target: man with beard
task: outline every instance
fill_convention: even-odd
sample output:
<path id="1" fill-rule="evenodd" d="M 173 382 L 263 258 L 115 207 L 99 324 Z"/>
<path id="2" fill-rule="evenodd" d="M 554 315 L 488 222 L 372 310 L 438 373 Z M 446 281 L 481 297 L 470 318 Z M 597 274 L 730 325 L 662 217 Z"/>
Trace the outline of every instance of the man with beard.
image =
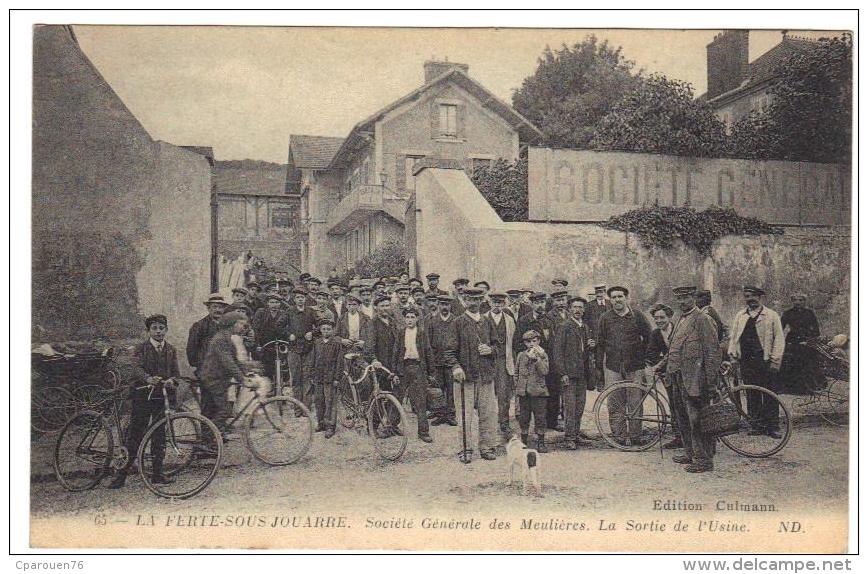
<path id="1" fill-rule="evenodd" d="M 548 428 L 552 430 L 559 431 L 564 430 L 564 427 L 560 426 L 558 420 L 561 413 L 561 384 L 553 367 L 546 378 L 549 394 L 549 400 L 547 406 L 547 420 Z M 552 292 L 549 301 L 552 305 L 551 309 L 547 312 L 547 317 L 550 323 L 555 336 L 557 332 L 561 327 L 569 318 L 569 313 L 567 308 L 568 292 L 564 290 Z"/>
<path id="2" fill-rule="evenodd" d="M 585 406 L 587 390 L 595 389 L 595 375 L 592 363 L 592 356 L 595 343 L 592 333 L 587 322 L 583 320 L 585 306 L 587 302 L 584 298 L 577 296 L 569 299 L 568 304 L 570 317 L 559 329 L 553 345 L 553 358 L 556 376 L 560 378 L 560 388 L 564 405 L 565 433 L 565 449 L 575 450 L 577 445 L 588 446 L 590 442 L 580 436 L 581 422 Z"/>
<path id="3" fill-rule="evenodd" d="M 491 346 L 491 327 L 493 323 L 478 312 L 482 297 L 482 291 L 475 288 L 469 288 L 464 291 L 466 310 L 451 323 L 447 344 L 446 363 L 452 369 L 453 391 L 456 403 L 455 409 L 459 424 L 467 423 L 465 428 L 469 430 L 474 409 L 478 411 L 479 427 L 478 447 L 483 460 L 496 460 L 497 434 L 497 399 L 494 387 L 494 377 L 493 350 Z M 471 448 L 470 452 L 462 451 L 460 456 L 463 461 L 473 453 Z"/>
<path id="4" fill-rule="evenodd" d="M 452 303 L 452 314 L 457 317 L 464 313 L 465 309 L 464 294 L 469 284 L 469 280 L 465 278 L 456 278 L 453 282 L 455 292 Z"/>
<path id="5" fill-rule="evenodd" d="M 491 288 L 489 283 L 485 280 L 481 280 L 474 283 L 474 287 L 482 290 L 482 301 L 480 304 L 480 313 L 484 314 L 488 313 L 491 309 L 491 303 L 489 295 Z"/>
<path id="6" fill-rule="evenodd" d="M 229 305 L 220 293 L 212 293 L 204 304 L 208 310 L 208 315 L 192 325 L 189 331 L 186 351 L 188 362 L 193 369 L 195 376 L 199 378 L 199 368 L 204 358 L 208 343 L 211 338 L 218 331 L 220 319 Z"/>
<path id="7" fill-rule="evenodd" d="M 512 315 L 504 311 L 507 295 L 502 293 L 492 293 L 490 296 L 491 310 L 484 315 L 491 321 L 491 336 L 490 345 L 493 351 L 495 393 L 498 407 L 498 422 L 501 433 L 508 437 L 512 431 L 509 418 L 514 388 L 515 362 L 514 347 L 516 336 L 516 323 Z"/>

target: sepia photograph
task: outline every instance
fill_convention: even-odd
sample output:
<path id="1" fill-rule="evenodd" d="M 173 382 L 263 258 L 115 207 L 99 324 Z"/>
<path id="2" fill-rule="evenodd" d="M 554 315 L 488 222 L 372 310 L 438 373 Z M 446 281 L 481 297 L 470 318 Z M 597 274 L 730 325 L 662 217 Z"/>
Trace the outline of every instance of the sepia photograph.
<path id="1" fill-rule="evenodd" d="M 30 427 L 21 413 L 9 432 L 29 438 L 29 547 L 33 550 L 110 549 L 329 551 L 842 554 L 857 551 L 851 544 L 851 446 L 857 411 L 851 404 L 852 281 L 855 27 L 796 29 L 764 20 L 762 25 L 676 27 L 563 27 L 297 26 L 289 25 L 189 25 L 101 24 L 84 13 L 75 21 L 32 25 L 32 99 L 31 210 L 10 215 L 30 220 Z"/>

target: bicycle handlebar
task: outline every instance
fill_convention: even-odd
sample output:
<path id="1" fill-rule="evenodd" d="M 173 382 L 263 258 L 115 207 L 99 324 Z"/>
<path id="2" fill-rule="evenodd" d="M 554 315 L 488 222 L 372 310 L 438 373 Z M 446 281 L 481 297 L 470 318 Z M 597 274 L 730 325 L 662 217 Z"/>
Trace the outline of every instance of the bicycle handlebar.
<path id="1" fill-rule="evenodd" d="M 288 354 L 290 347 L 291 343 L 290 342 L 278 339 L 270 341 L 261 346 L 263 350 L 269 346 L 274 345 L 279 353 L 284 354 Z"/>

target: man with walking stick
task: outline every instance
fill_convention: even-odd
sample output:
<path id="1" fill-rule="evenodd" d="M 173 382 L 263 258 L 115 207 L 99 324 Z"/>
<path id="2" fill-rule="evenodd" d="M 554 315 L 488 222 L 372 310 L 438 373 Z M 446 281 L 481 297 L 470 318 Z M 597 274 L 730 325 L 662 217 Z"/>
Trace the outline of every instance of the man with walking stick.
<path id="1" fill-rule="evenodd" d="M 469 288 L 464 291 L 466 309 L 451 323 L 446 345 L 445 362 L 451 371 L 456 402 L 456 413 L 460 413 L 462 432 L 462 451 L 459 456 L 461 462 L 470 463 L 473 448 L 468 448 L 468 437 L 471 427 L 466 417 L 472 418 L 474 406 L 478 412 L 479 426 L 478 444 L 481 458 L 494 461 L 498 442 L 497 427 L 497 401 L 494 385 L 494 358 L 491 343 L 492 322 L 488 318 L 480 314 L 479 307 L 482 300 L 482 289 Z"/>

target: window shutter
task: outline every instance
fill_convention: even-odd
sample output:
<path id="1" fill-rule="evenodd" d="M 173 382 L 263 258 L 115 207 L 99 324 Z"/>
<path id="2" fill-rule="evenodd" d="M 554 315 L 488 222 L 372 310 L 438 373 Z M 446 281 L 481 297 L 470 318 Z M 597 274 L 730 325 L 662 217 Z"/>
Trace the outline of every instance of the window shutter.
<path id="1" fill-rule="evenodd" d="M 405 168 L 405 156 L 400 154 L 396 154 L 395 187 L 395 192 L 404 192 L 406 187 L 406 178 L 407 176 Z"/>
<path id="2" fill-rule="evenodd" d="M 437 139 L 440 135 L 440 111 L 439 106 L 435 100 L 432 100 L 429 105 L 430 115 L 431 139 Z"/>
<path id="3" fill-rule="evenodd" d="M 456 112 L 456 127 L 457 137 L 460 139 L 466 139 L 465 119 L 466 119 L 466 105 L 458 105 Z"/>

